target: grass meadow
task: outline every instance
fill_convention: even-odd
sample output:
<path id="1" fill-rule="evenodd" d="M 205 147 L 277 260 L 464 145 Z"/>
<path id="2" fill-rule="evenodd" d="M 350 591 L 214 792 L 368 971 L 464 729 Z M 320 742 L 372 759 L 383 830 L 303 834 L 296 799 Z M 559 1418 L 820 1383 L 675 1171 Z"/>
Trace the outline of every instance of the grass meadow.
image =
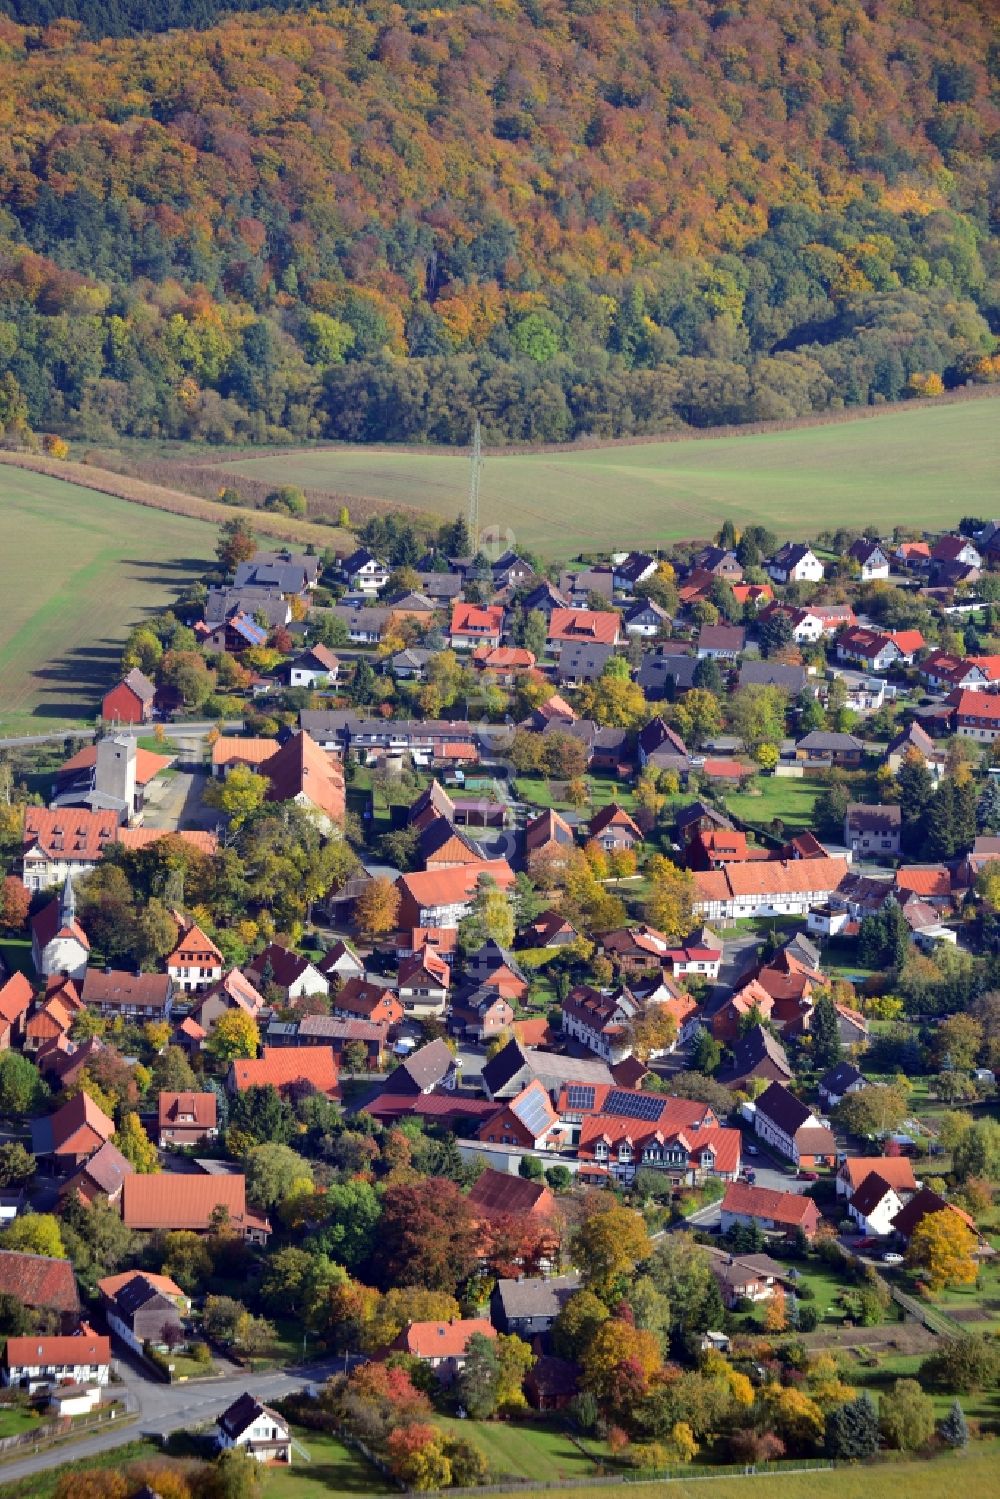
<path id="1" fill-rule="evenodd" d="M 205 522 L 133 504 L 41 474 L 2 465 L 0 475 L 0 734 L 43 733 L 93 719 L 101 696 L 117 675 L 121 644 L 134 624 L 144 615 L 170 606 L 182 585 L 196 578 L 214 553 L 216 529 Z"/>
<path id="2" fill-rule="evenodd" d="M 992 515 L 996 501 L 996 477 L 1000 464 L 1000 406 L 986 397 L 939 406 L 893 407 L 867 419 L 699 439 L 639 442 L 486 456 L 481 483 L 481 520 L 501 529 L 501 540 L 558 558 L 588 550 L 665 545 L 682 538 L 708 535 L 728 515 L 738 525 L 764 523 L 783 536 L 799 536 L 842 524 L 947 528 L 966 514 Z M 451 519 L 466 508 L 470 467 L 465 453 L 361 446 L 244 453 L 220 465 L 220 473 L 306 487 L 344 497 L 397 502 Z"/>

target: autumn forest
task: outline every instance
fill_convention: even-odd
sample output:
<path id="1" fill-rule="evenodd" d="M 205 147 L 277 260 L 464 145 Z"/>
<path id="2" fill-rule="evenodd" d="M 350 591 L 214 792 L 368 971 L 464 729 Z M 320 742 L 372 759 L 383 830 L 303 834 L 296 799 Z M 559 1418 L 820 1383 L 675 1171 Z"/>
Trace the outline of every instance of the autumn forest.
<path id="1" fill-rule="evenodd" d="M 386 3 L 232 12 L 215 0 L 152 7 L 141 0 L 0 0 L 0 435 L 40 430 L 101 442 L 117 435 L 253 442 L 313 438 L 465 443 L 476 412 L 490 441 L 548 441 L 787 418 L 999 379 L 1000 35 L 992 6 L 967 0 L 512 0 L 427 7 Z"/>

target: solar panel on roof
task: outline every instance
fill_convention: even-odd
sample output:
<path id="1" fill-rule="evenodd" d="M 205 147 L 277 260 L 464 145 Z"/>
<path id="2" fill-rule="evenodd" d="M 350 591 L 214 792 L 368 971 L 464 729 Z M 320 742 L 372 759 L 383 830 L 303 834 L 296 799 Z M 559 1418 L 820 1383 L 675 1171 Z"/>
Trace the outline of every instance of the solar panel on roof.
<path id="1" fill-rule="evenodd" d="M 511 1105 L 512 1110 L 535 1139 L 544 1132 L 550 1121 L 547 1105 L 548 1099 L 544 1092 L 533 1089 L 524 1096 L 514 1100 Z"/>
<path id="2" fill-rule="evenodd" d="M 652 1122 L 658 1120 L 664 1108 L 664 1100 L 654 1095 L 622 1090 L 613 1090 L 608 1094 L 603 1107 L 602 1113 Z"/>
<path id="3" fill-rule="evenodd" d="M 572 1109 L 593 1109 L 595 1101 L 596 1091 L 594 1086 L 579 1085 L 569 1084 L 567 1092 L 567 1106 Z"/>

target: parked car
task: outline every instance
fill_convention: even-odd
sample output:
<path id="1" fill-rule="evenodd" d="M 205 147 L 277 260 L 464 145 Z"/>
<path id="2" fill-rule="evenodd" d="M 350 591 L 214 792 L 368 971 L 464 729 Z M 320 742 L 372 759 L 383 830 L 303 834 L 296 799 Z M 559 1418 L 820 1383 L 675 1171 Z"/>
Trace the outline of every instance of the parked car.
<path id="1" fill-rule="evenodd" d="M 889 1251 L 882 1254 L 882 1262 L 888 1265 L 898 1266 L 904 1264 L 904 1256 L 897 1252 L 893 1251 Z"/>
<path id="2" fill-rule="evenodd" d="M 819 1173 L 809 1170 L 800 1170 L 797 1174 L 798 1179 L 808 1182 L 815 1182 L 819 1180 Z"/>
<path id="3" fill-rule="evenodd" d="M 746 1150 L 748 1155 L 755 1156 L 759 1155 L 759 1148 L 752 1144 L 746 1144 Z"/>

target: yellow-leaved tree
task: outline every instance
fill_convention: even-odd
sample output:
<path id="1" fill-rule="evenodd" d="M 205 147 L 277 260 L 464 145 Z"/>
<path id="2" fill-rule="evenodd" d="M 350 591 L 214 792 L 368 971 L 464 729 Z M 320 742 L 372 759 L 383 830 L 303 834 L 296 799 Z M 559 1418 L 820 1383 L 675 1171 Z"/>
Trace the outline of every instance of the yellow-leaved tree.
<path id="1" fill-rule="evenodd" d="M 949 1206 L 936 1212 L 928 1213 L 918 1223 L 910 1239 L 906 1256 L 908 1265 L 925 1272 L 928 1283 L 933 1290 L 939 1290 L 951 1284 L 970 1284 L 976 1282 L 978 1271 L 973 1255 L 977 1244 L 976 1236 L 959 1212 Z"/>

